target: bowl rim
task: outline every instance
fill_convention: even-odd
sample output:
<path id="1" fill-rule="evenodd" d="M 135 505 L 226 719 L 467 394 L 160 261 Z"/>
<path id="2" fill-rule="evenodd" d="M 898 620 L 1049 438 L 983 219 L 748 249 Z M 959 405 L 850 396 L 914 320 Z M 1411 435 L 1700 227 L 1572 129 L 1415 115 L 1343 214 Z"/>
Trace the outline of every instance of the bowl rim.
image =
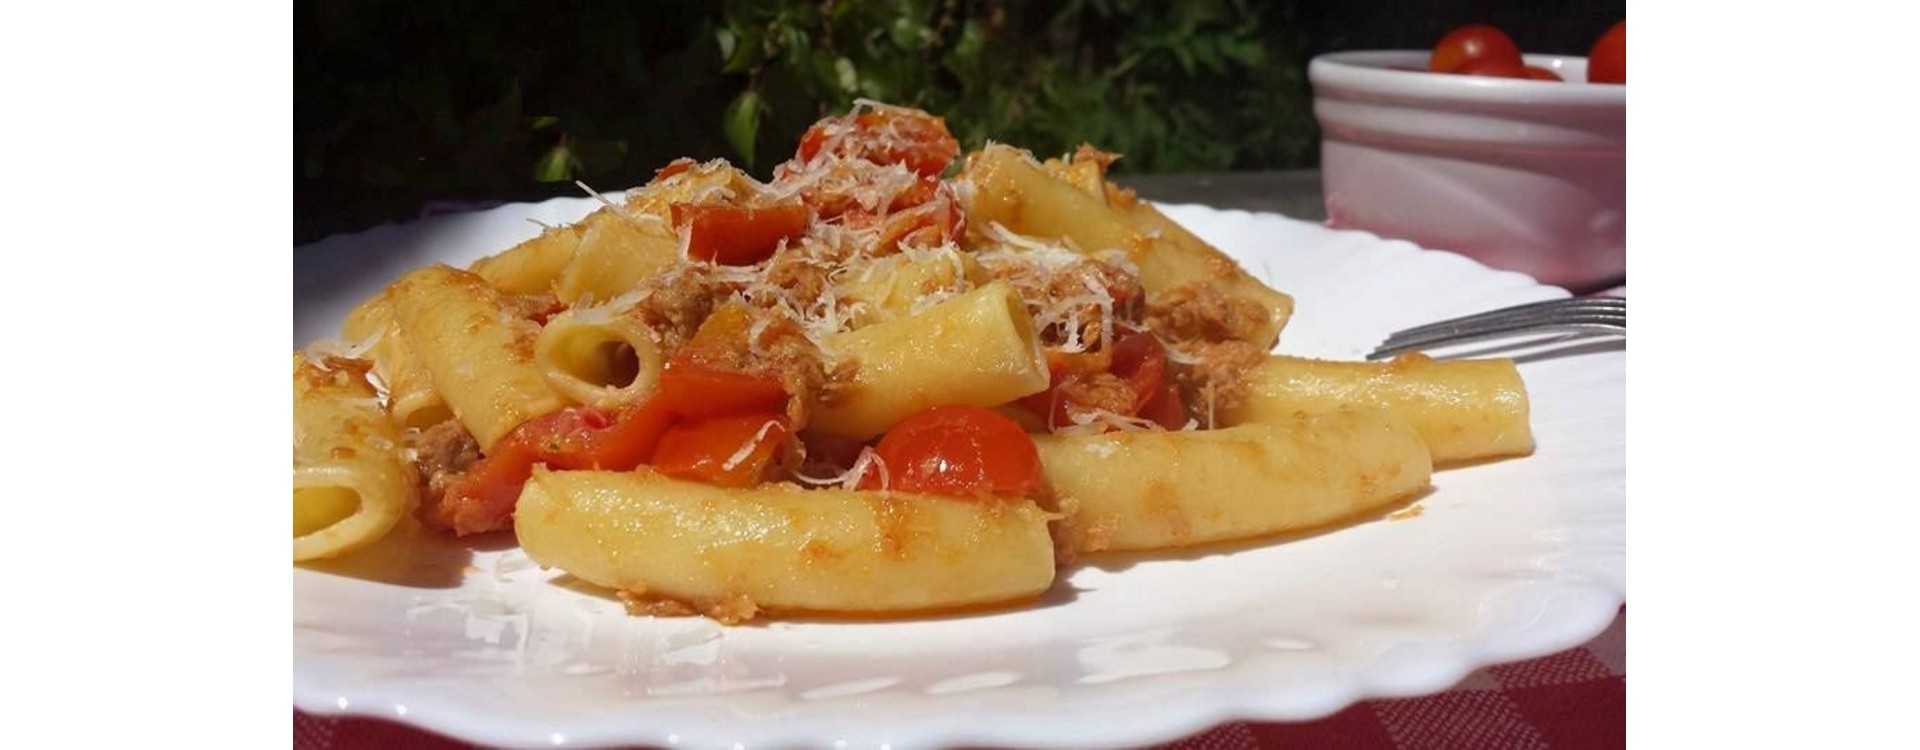
<path id="1" fill-rule="evenodd" d="M 1309 79 L 1318 97 L 1329 91 L 1391 98 L 1496 104 L 1539 104 L 1625 108 L 1626 85 L 1590 84 L 1583 81 L 1559 82 L 1460 75 L 1389 69 L 1382 66 L 1415 64 L 1425 66 L 1431 50 L 1355 50 L 1317 54 L 1309 63 Z M 1586 58 L 1574 55 L 1524 54 L 1526 63 L 1558 70 L 1573 62 L 1585 64 Z"/>

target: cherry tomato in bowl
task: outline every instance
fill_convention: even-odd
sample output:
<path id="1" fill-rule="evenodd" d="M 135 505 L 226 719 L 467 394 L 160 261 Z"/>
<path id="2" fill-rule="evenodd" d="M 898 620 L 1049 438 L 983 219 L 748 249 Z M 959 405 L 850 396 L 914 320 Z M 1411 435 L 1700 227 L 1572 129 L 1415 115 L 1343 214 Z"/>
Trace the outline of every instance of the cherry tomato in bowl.
<path id="1" fill-rule="evenodd" d="M 1445 73 L 1459 72 L 1462 67 L 1477 61 L 1490 61 L 1510 63 L 1516 67 L 1524 67 L 1518 46 L 1500 29 L 1486 24 L 1475 24 L 1460 27 L 1449 33 L 1436 44 L 1429 65 L 1431 71 Z"/>
<path id="2" fill-rule="evenodd" d="M 1626 84 L 1626 60 L 1625 21 L 1623 20 L 1613 26 L 1596 41 L 1588 55 L 1587 80 L 1592 83 Z"/>

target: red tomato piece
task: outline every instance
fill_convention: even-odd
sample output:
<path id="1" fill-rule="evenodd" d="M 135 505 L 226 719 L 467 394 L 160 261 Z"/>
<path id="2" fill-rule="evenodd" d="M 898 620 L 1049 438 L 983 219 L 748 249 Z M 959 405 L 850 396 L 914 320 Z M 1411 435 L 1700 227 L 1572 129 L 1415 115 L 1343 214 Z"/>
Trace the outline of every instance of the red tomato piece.
<path id="1" fill-rule="evenodd" d="M 726 265 L 751 265 L 765 260 L 785 241 L 792 241 L 803 235 L 811 218 L 805 205 L 796 202 L 763 207 L 745 207 L 726 204 L 675 204 L 670 207 L 675 228 L 686 228 L 690 234 L 688 252 L 691 257 Z"/>
<path id="2" fill-rule="evenodd" d="M 1626 84 L 1626 38 L 1625 20 L 1621 20 L 1597 39 L 1588 56 L 1587 81 L 1594 83 Z"/>
<path id="3" fill-rule="evenodd" d="M 535 464 L 543 463 L 560 470 L 598 469 L 624 472 L 650 460 L 673 416 L 650 401 L 611 413 L 587 407 L 567 408 L 524 422 L 494 444 L 490 453 L 472 466 L 449 490 L 442 506 L 442 522 L 461 535 L 510 528 L 518 497 Z"/>
<path id="4" fill-rule="evenodd" d="M 1135 393 L 1133 409 L 1130 416 L 1140 414 L 1149 403 L 1161 395 L 1166 366 L 1166 349 L 1153 334 L 1145 332 L 1135 332 L 1121 335 L 1113 346 L 1113 362 L 1111 372 L 1127 380 Z"/>
<path id="5" fill-rule="evenodd" d="M 1074 382 L 1097 373 L 1107 372 L 1112 364 L 1112 355 L 1110 350 L 1093 353 L 1065 353 L 1051 351 L 1047 352 L 1050 376 L 1048 389 L 1020 399 L 1017 403 L 1045 421 L 1049 430 L 1071 424 L 1070 407 L 1083 406 L 1064 395 L 1075 390 L 1069 387 Z"/>
<path id="6" fill-rule="evenodd" d="M 668 430 L 660 440 L 653 464 L 660 473 L 672 477 L 728 487 L 748 487 L 759 483 L 789 434 L 788 422 L 785 416 L 777 413 L 760 413 L 710 418 L 683 422 Z"/>
<path id="7" fill-rule="evenodd" d="M 1033 496 L 1042 486 L 1040 460 L 1032 439 L 1015 421 L 992 410 L 968 406 L 943 406 L 930 409 L 896 423 L 882 438 L 874 450 L 885 463 L 891 490 L 961 497 L 1006 496 Z M 862 489 L 878 489 L 878 472 L 870 472 L 862 479 Z"/>
<path id="8" fill-rule="evenodd" d="M 1490 25 L 1474 24 L 1457 28 L 1443 37 L 1433 50 L 1429 66 L 1432 71 L 1446 73 L 1456 72 L 1467 63 L 1478 60 L 1494 60 L 1511 62 L 1516 66 L 1524 66 L 1518 46 L 1503 31 Z"/>
<path id="9" fill-rule="evenodd" d="M 702 419 L 751 413 L 777 412 L 784 409 L 789 396 L 779 381 L 769 376 L 718 369 L 690 361 L 676 361 L 669 364 L 662 372 L 654 394 L 648 400 L 675 417 L 689 419 Z"/>
<path id="10" fill-rule="evenodd" d="M 1525 66 L 1524 71 L 1527 78 L 1531 79 L 1560 82 L 1564 80 L 1561 76 L 1549 69 L 1537 66 Z"/>
<path id="11" fill-rule="evenodd" d="M 663 181 L 683 172 L 687 171 L 696 166 L 696 162 L 690 158 L 682 157 L 657 170 L 651 182 L 656 183 Z"/>
<path id="12" fill-rule="evenodd" d="M 851 229 L 861 229 L 879 223 L 882 228 L 876 246 L 883 251 L 898 249 L 932 249 L 961 236 L 964 232 L 964 212 L 943 190 L 940 196 L 903 210 L 897 210 L 883 218 L 865 212 L 856 207 L 847 213 L 842 225 Z"/>
<path id="13" fill-rule="evenodd" d="M 1524 79 L 1530 77 L 1525 66 L 1519 63 L 1505 60 L 1484 59 L 1471 61 L 1451 71 L 1456 74 L 1489 77 Z"/>
<path id="14" fill-rule="evenodd" d="M 958 155 L 960 147 L 941 119 L 921 111 L 889 109 L 864 112 L 853 117 L 850 124 L 846 118 L 832 118 L 816 124 L 803 135 L 797 151 L 798 161 L 807 162 L 823 151 L 851 158 L 861 158 L 880 165 L 903 164 L 920 175 L 928 176 L 942 174 Z"/>

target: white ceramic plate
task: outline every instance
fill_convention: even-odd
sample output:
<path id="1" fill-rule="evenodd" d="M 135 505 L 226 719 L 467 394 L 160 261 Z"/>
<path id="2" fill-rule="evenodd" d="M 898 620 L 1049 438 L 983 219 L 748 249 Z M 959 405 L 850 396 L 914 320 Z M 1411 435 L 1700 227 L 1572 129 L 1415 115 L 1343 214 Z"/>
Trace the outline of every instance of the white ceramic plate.
<path id="1" fill-rule="evenodd" d="M 294 706 L 309 712 L 382 716 L 480 743 L 514 745 L 909 747 L 958 744 L 1045 747 L 1137 745 L 1167 740 L 1231 719 L 1304 720 L 1324 716 L 1362 699 L 1439 692 L 1480 666 L 1539 656 L 1581 644 L 1608 625 L 1625 599 L 1625 356 L 1623 346 L 1523 363 L 1539 448 L 1534 456 L 1439 473 L 1416 518 L 1375 520 L 1304 538 L 1181 554 L 1112 560 L 1076 568 L 1039 606 L 974 616 L 884 623 L 778 622 L 729 628 L 699 618 L 631 618 L 612 599 L 558 585 L 517 550 L 434 546 L 398 583 L 294 569 Z M 1353 360 L 1394 329 L 1460 314 L 1566 294 L 1517 274 L 1493 271 L 1463 257 L 1265 214 L 1171 205 L 1167 212 L 1297 298 L 1298 313 L 1282 337 L 1284 352 Z M 349 308 L 410 267 L 438 260 L 462 265 L 536 233 L 529 217 L 553 224 L 576 219 L 597 205 L 585 199 L 508 206 L 330 239 L 296 250 L 295 344 L 333 333 Z"/>

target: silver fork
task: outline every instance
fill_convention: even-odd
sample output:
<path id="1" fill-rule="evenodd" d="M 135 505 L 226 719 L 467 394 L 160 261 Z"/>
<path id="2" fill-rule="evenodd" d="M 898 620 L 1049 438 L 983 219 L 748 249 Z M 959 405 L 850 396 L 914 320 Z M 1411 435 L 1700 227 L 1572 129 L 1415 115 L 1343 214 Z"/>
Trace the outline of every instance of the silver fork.
<path id="1" fill-rule="evenodd" d="M 1578 297 L 1524 304 L 1405 329 L 1391 335 L 1366 358 L 1376 360 L 1407 351 L 1461 343 L 1556 332 L 1614 334 L 1624 336 L 1626 331 L 1626 299 L 1621 297 Z"/>

